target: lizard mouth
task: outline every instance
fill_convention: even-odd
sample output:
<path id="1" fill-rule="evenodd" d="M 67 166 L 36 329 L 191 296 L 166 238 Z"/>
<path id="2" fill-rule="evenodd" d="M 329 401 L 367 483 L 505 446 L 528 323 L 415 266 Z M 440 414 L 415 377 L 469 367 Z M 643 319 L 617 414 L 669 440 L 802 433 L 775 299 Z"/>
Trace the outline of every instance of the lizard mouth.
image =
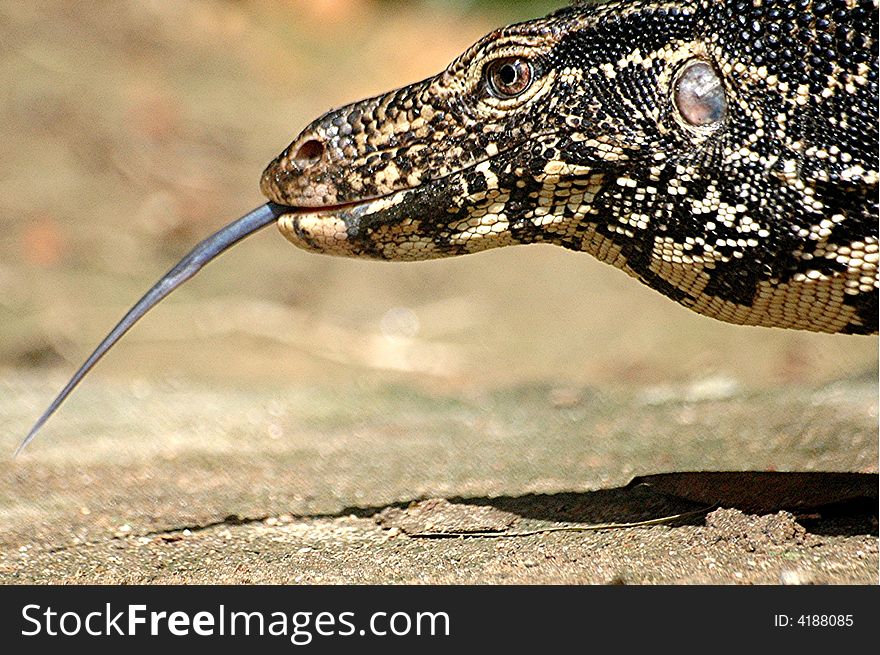
<path id="1" fill-rule="evenodd" d="M 456 170 L 414 186 L 397 189 L 381 195 L 321 206 L 284 205 L 277 222 L 280 233 L 293 244 L 308 251 L 338 256 L 404 260 L 431 259 L 442 255 L 437 249 L 436 237 L 446 232 L 457 211 L 467 207 L 470 194 L 465 177 L 482 176 L 498 183 L 500 174 L 491 170 L 493 162 L 501 158 L 509 160 L 514 153 L 538 139 L 556 136 L 554 132 L 545 132 L 503 149 L 493 155 Z"/>
<path id="2" fill-rule="evenodd" d="M 285 207 L 285 212 L 278 217 L 277 224 L 282 235 L 295 245 L 309 251 L 346 256 L 358 255 L 353 248 L 354 242 L 364 237 L 363 217 L 376 217 L 390 209 L 401 204 L 410 195 L 417 194 L 424 185 L 399 190 L 386 195 L 320 207 Z"/>

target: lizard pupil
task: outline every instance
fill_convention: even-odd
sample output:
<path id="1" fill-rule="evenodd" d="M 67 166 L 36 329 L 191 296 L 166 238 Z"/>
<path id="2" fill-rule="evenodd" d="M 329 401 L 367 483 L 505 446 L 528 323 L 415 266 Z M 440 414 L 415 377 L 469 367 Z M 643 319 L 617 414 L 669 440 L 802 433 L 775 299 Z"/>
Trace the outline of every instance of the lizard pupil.
<path id="1" fill-rule="evenodd" d="M 674 98 L 676 106 L 682 118 L 691 125 L 698 127 L 710 127 L 724 120 L 727 114 L 727 101 L 722 81 L 714 69 L 707 62 L 699 61 L 687 66 L 679 76 L 674 89 Z"/>
<path id="2" fill-rule="evenodd" d="M 508 86 L 514 84 L 518 76 L 516 68 L 513 65 L 507 64 L 502 66 L 498 75 L 502 84 Z"/>
<path id="3" fill-rule="evenodd" d="M 520 58 L 506 58 L 493 61 L 487 66 L 486 74 L 489 90 L 497 97 L 501 99 L 509 99 L 520 95 L 530 87 L 533 79 L 532 65 Z"/>

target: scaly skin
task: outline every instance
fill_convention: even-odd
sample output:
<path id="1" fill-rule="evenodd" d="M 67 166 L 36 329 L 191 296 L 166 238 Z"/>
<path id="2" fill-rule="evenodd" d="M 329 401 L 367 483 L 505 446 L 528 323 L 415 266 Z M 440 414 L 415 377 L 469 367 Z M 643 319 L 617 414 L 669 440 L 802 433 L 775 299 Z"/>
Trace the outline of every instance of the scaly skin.
<path id="1" fill-rule="evenodd" d="M 876 333 L 878 303 L 877 128 L 877 5 L 869 1 L 700 0 L 667 2 L 646 0 L 570 7 L 544 18 L 490 33 L 434 78 L 332 111 L 312 123 L 263 173 L 261 188 L 273 202 L 298 208 L 278 221 L 282 232 L 292 243 L 314 252 L 391 260 L 420 260 L 466 254 L 501 246 L 542 242 L 590 253 L 694 311 L 732 323 L 858 334 Z M 723 121 L 711 126 L 689 125 L 673 101 L 679 74 L 694 61 L 705 61 L 720 77 L 728 107 Z M 516 98 L 498 99 L 487 81 L 492 61 L 515 57 L 532 64 L 532 85 Z"/>

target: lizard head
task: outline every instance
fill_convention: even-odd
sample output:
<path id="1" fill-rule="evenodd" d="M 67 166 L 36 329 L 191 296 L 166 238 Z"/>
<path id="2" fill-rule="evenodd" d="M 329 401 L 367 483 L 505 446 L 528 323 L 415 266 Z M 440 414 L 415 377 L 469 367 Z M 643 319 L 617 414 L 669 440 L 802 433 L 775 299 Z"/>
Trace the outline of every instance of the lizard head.
<path id="1" fill-rule="evenodd" d="M 634 1 L 583 4 L 488 34 L 434 78 L 332 111 L 311 124 L 264 172 L 261 190 L 276 204 L 292 207 L 279 221 L 280 230 L 292 243 L 314 252 L 392 260 L 419 260 L 466 254 L 506 245 L 549 243 L 592 254 L 692 310 L 727 322 L 834 332 L 869 333 L 876 331 L 878 276 L 877 201 L 877 105 L 876 2 L 862 0 L 845 4 L 723 0 Z"/>
<path id="2" fill-rule="evenodd" d="M 615 192 L 617 180 L 633 167 L 650 168 L 658 154 L 698 150 L 720 133 L 726 114 L 725 93 L 710 57 L 693 38 L 693 15 L 686 9 L 637 8 L 625 10 L 615 5 L 600 9 L 568 8 L 545 18 L 498 30 L 481 39 L 439 75 L 404 88 L 331 111 L 309 125 L 263 173 L 261 188 L 274 203 L 298 208 L 278 221 L 283 234 L 298 246 L 322 253 L 385 259 L 427 259 L 468 253 L 504 245 L 549 242 L 584 250 L 582 228 L 589 213 L 609 212 L 608 202 L 596 197 Z M 644 43 L 644 33 L 652 33 L 652 43 Z"/>

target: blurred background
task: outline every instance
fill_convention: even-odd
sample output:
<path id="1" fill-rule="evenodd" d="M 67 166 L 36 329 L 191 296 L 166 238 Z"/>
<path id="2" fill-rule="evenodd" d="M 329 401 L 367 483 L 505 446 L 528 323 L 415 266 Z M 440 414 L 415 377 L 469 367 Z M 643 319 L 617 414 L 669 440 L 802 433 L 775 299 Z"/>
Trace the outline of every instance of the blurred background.
<path id="1" fill-rule="evenodd" d="M 86 3 L 37 0 L 0 3 L 0 348 L 0 379 L 40 381 L 55 389 L 133 302 L 199 239 L 263 202 L 257 185 L 262 169 L 308 122 L 330 108 L 432 75 L 487 31 L 514 20 L 537 16 L 564 2 L 317 0 L 210 1 L 122 0 Z M 445 393 L 549 384 L 565 404 L 565 388 L 645 388 L 658 395 L 677 385 L 717 392 L 795 385 L 819 385 L 843 378 L 876 376 L 876 340 L 730 326 L 692 314 L 591 257 L 546 246 L 505 249 L 460 259 L 414 264 L 391 264 L 333 259 L 300 252 L 271 228 L 232 250 L 143 321 L 94 372 L 95 378 L 127 385 L 173 380 L 185 385 L 244 387 L 379 382 Z"/>

